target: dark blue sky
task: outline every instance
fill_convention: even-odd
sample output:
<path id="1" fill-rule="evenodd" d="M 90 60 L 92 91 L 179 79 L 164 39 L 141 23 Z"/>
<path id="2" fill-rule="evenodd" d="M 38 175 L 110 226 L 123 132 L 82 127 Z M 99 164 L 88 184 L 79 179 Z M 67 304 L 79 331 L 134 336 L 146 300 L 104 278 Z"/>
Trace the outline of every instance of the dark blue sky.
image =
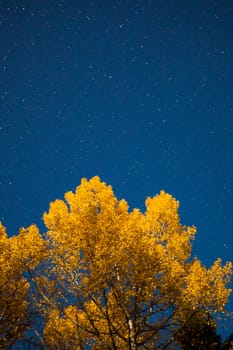
<path id="1" fill-rule="evenodd" d="M 65 191 L 75 189 L 81 178 L 99 175 L 101 179 L 112 185 L 117 197 L 127 199 L 130 206 L 144 208 L 145 197 L 154 195 L 163 189 L 177 198 L 181 205 L 180 212 L 183 224 L 198 226 L 198 231 L 193 250 L 207 266 L 220 255 L 224 260 L 233 260 L 232 179 L 233 175 L 233 1 L 178 0 L 118 1 L 104 0 L 100 1 L 1 0 L 0 5 L 0 64 L 0 216 L 10 235 L 17 233 L 19 227 L 35 223 L 43 230 L 41 216 L 52 200 L 63 197 Z"/>

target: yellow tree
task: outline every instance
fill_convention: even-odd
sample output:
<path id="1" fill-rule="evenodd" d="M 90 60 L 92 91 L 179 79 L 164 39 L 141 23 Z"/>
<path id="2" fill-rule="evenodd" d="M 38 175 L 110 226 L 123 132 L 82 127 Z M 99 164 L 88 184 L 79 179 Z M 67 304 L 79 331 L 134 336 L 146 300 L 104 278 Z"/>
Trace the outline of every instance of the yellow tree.
<path id="1" fill-rule="evenodd" d="M 65 200 L 57 200 L 50 205 L 49 212 L 44 214 L 44 222 L 48 229 L 46 235 L 47 257 L 39 274 L 34 274 L 37 304 L 45 322 L 43 330 L 43 346 L 47 349 L 74 349 L 113 350 L 124 349 L 134 350 L 143 349 L 174 349 L 176 334 L 194 317 L 207 313 L 223 312 L 231 290 L 227 288 L 232 272 L 231 262 L 222 267 L 221 259 L 216 260 L 208 270 L 197 258 L 191 259 L 191 250 L 196 231 L 195 227 L 187 227 L 181 224 L 178 213 L 179 203 L 170 195 L 162 191 L 153 198 L 147 198 L 145 214 L 137 209 L 130 211 L 127 202 L 116 198 L 111 187 L 100 181 L 97 176 L 88 181 L 84 178 L 75 193 L 69 192 L 65 194 Z"/>
<path id="2" fill-rule="evenodd" d="M 26 229 L 21 229 L 19 235 L 9 238 L 7 237 L 6 230 L 0 222 L 0 349 L 4 349 L 8 348 L 18 340 L 22 338 L 23 333 L 29 328 L 30 323 L 27 315 L 28 301 L 30 285 L 25 275 L 29 267 L 31 270 L 39 263 L 44 244 L 37 228 L 33 225 Z"/>

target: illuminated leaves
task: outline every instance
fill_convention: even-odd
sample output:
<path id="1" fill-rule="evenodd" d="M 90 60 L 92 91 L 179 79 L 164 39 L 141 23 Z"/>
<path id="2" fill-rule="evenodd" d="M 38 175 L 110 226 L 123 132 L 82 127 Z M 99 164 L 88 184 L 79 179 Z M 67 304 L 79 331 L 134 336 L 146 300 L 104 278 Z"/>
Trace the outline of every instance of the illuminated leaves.
<path id="1" fill-rule="evenodd" d="M 137 209 L 130 211 L 127 202 L 116 198 L 111 187 L 106 185 L 97 176 L 89 180 L 83 179 L 81 185 L 77 187 L 75 193 L 69 192 L 65 194 L 65 200 L 57 200 L 51 204 L 48 212 L 44 214 L 43 219 L 48 230 L 42 239 L 36 226 L 32 225 L 27 229 L 21 229 L 19 235 L 8 239 L 4 227 L 0 225 L 1 277 L 0 285 L 7 291 L 5 298 L 0 300 L 0 308 L 4 311 L 4 303 L 9 303 L 20 321 L 24 319 L 28 305 L 27 300 L 29 295 L 34 309 L 40 315 L 42 327 L 35 332 L 43 346 L 48 349 L 84 349 L 89 348 L 94 350 L 115 349 L 158 349 L 169 346 L 176 339 L 172 335 L 193 315 L 219 312 L 223 312 L 231 291 L 227 288 L 232 272 L 232 267 L 229 262 L 223 267 L 220 258 L 208 269 L 196 258 L 192 260 L 191 255 L 192 242 L 196 233 L 195 227 L 187 227 L 181 224 L 178 211 L 179 203 L 170 195 L 162 191 L 153 198 L 147 198 L 145 214 Z M 17 284 L 18 293 L 14 303 L 11 293 Z M 10 318 L 6 320 L 11 325 L 15 323 Z"/>
<path id="2" fill-rule="evenodd" d="M 0 222 L 0 348 L 5 348 L 13 343 L 22 336 L 23 332 L 29 327 L 29 323 L 27 317 L 28 298 L 30 285 L 24 275 L 29 268 L 34 268 L 39 263 L 44 244 L 42 239 L 39 234 L 38 229 L 34 226 L 30 226 L 27 230 L 21 229 L 20 234 L 9 239 L 4 228 Z"/>
<path id="3" fill-rule="evenodd" d="M 162 191 L 156 197 L 146 199 L 146 212 L 142 213 L 137 209 L 129 212 L 127 203 L 123 200 L 119 201 L 115 197 L 111 187 L 100 181 L 97 176 L 88 181 L 84 178 L 75 193 L 69 192 L 65 194 L 65 201 L 56 201 L 50 205 L 50 211 L 43 216 L 48 229 L 47 235 L 51 243 L 50 256 L 58 272 L 57 291 L 67 296 L 67 302 L 63 304 L 55 303 L 59 314 L 59 327 L 65 328 L 67 333 L 60 330 L 59 340 L 68 341 L 70 332 L 76 340 L 75 346 L 90 343 L 93 349 L 122 348 L 138 349 L 144 345 L 149 348 L 156 343 L 158 347 L 169 340 L 164 335 L 164 329 L 172 325 L 177 328 L 187 314 L 187 310 L 214 310 L 222 311 L 230 293 L 226 287 L 231 275 L 231 265 L 221 266 L 220 261 L 215 262 L 212 268 L 208 270 L 196 259 L 190 262 L 192 244 L 196 231 L 195 227 L 186 227 L 181 224 L 178 213 L 179 203 L 170 195 Z M 53 348 L 58 346 L 54 331 L 49 327 L 54 327 L 53 321 L 48 321 L 43 334 Z M 67 313 L 69 309 L 69 299 L 73 300 L 72 315 Z M 48 317 L 52 320 L 50 313 L 48 306 Z"/>

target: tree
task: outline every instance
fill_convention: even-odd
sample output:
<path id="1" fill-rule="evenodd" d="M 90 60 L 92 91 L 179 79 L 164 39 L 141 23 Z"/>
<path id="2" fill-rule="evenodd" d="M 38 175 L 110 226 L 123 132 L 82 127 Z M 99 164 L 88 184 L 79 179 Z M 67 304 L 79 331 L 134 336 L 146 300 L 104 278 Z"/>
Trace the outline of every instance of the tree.
<path id="1" fill-rule="evenodd" d="M 231 290 L 227 288 L 232 272 L 231 262 L 223 266 L 218 258 L 208 270 L 197 258 L 191 259 L 191 250 L 196 231 L 195 227 L 186 227 L 180 223 L 178 211 L 179 202 L 162 190 L 158 196 L 146 199 L 146 210 L 144 214 L 137 209 L 130 211 L 127 202 L 116 198 L 111 187 L 100 181 L 97 176 L 88 181 L 84 178 L 75 193 L 69 192 L 65 194 L 65 200 L 57 200 L 50 204 L 49 212 L 44 214 L 44 222 L 48 230 L 45 236 L 46 253 L 40 266 L 28 268 L 34 287 L 34 303 L 44 322 L 43 328 L 37 330 L 37 334 L 41 333 L 41 347 L 45 349 L 77 349 L 110 350 L 127 349 L 131 350 L 148 349 L 174 349 L 179 341 L 178 336 L 191 322 L 195 323 L 197 318 L 207 314 L 212 315 L 216 312 L 223 312 Z"/>
<path id="2" fill-rule="evenodd" d="M 221 338 L 216 332 L 216 323 L 213 317 L 209 313 L 204 311 L 205 312 L 193 312 L 190 314 L 190 318 L 187 319 L 184 325 L 180 329 L 176 335 L 176 339 L 182 350 L 222 350 L 221 342 Z"/>
<path id="3" fill-rule="evenodd" d="M 28 302 L 30 285 L 25 274 L 28 268 L 34 268 L 40 261 L 39 252 L 41 252 L 44 244 L 37 228 L 33 225 L 27 229 L 21 229 L 19 235 L 9 238 L 7 237 L 6 230 L 0 222 L 0 349 L 4 349 L 8 348 L 21 338 L 24 332 L 29 328 L 30 324 L 28 316 Z"/>

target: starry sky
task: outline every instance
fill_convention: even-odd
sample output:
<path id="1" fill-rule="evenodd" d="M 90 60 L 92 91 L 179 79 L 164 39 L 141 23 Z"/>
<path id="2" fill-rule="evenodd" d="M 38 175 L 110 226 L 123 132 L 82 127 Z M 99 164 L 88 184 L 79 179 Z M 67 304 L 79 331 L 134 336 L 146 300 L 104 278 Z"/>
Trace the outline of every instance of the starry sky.
<path id="1" fill-rule="evenodd" d="M 126 199 L 131 207 L 138 207 L 144 210 L 144 199 L 164 189 L 180 201 L 180 214 L 182 223 L 197 226 L 198 231 L 193 252 L 208 266 L 219 256 L 225 260 L 233 260 L 232 180 L 233 176 L 233 1 L 169 0 L 97 0 L 93 1 L 85 0 L 1 0 L 0 6 L 0 218 L 8 230 L 9 235 L 17 234 L 19 228 L 35 223 L 44 231 L 41 218 L 44 211 L 48 210 L 49 202 L 63 196 L 64 192 L 75 189 L 82 177 L 100 176 L 102 180 L 112 185 L 117 197 Z"/>

